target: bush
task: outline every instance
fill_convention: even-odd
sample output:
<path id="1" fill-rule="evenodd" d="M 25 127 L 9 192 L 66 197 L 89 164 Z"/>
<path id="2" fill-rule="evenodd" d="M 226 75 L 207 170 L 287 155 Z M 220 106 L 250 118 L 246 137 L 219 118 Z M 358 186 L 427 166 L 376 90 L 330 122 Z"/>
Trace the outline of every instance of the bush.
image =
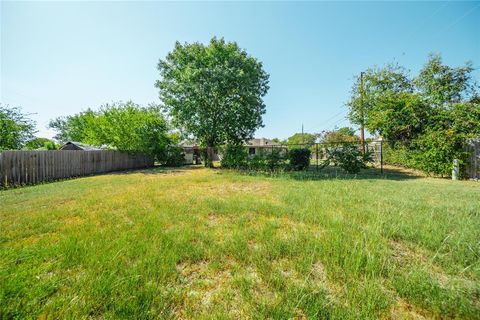
<path id="1" fill-rule="evenodd" d="M 399 143 L 393 144 L 384 143 L 382 149 L 383 155 L 383 159 L 384 163 L 393 165 L 397 165 L 405 167 L 413 167 L 414 165 L 412 161 L 411 152 L 408 147 Z"/>
<path id="2" fill-rule="evenodd" d="M 289 151 L 288 155 L 290 168 L 293 170 L 304 170 L 308 168 L 310 164 L 310 160 L 311 152 L 309 149 L 301 148 L 303 149 L 293 149 Z"/>
<path id="3" fill-rule="evenodd" d="M 171 167 L 175 167 L 182 166 L 185 162 L 185 155 L 182 148 L 178 146 L 170 145 L 166 147 L 164 165 Z"/>
<path id="4" fill-rule="evenodd" d="M 247 160 L 248 156 L 247 151 L 245 147 L 241 145 L 228 145 L 224 148 L 221 162 L 221 166 L 225 168 L 233 168 L 238 169 L 247 167 Z"/>
<path id="5" fill-rule="evenodd" d="M 468 156 L 464 149 L 464 138 L 460 135 L 455 134 L 452 130 L 444 130 L 442 131 L 429 131 L 418 138 L 412 146 L 412 167 L 422 170 L 428 173 L 443 175 L 450 175 L 453 167 L 452 163 L 454 159 L 458 159 L 461 165 L 464 164 Z"/>
<path id="6" fill-rule="evenodd" d="M 248 163 L 247 167 L 249 170 L 256 171 L 267 171 L 269 167 L 268 166 L 266 158 L 267 157 L 263 154 L 259 154 L 251 157 L 248 161 Z"/>
<path id="7" fill-rule="evenodd" d="M 278 149 L 272 149 L 271 151 L 266 153 L 265 155 L 266 161 L 268 166 L 271 171 L 274 171 L 285 168 L 285 161 L 286 161 L 285 157 L 282 153 L 282 150 Z"/>
<path id="8" fill-rule="evenodd" d="M 451 174 L 453 159 L 458 159 L 463 170 L 469 154 L 465 152 L 464 144 L 465 136 L 456 134 L 451 130 L 443 130 L 437 131 L 429 130 L 410 143 L 397 143 L 393 145 L 385 144 L 383 150 L 385 163 L 402 166 L 423 171 L 428 174 L 447 176 Z"/>
<path id="9" fill-rule="evenodd" d="M 285 166 L 285 158 L 282 154 L 281 150 L 275 150 L 266 150 L 260 153 L 250 157 L 247 162 L 247 169 L 254 171 L 267 171 L 272 172 L 282 170 L 284 170 Z"/>
<path id="10" fill-rule="evenodd" d="M 370 156 L 368 154 L 364 157 L 360 149 L 357 145 L 351 144 L 342 144 L 344 145 L 334 147 L 328 150 L 328 160 L 337 166 L 337 165 L 343 169 L 348 173 L 358 173 L 361 169 L 366 168 L 366 162 Z"/>

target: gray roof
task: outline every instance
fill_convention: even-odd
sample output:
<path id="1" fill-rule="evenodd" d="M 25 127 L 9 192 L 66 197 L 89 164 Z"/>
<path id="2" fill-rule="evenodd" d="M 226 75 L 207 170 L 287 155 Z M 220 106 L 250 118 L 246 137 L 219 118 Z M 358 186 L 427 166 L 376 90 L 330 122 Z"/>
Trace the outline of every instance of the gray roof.
<path id="1" fill-rule="evenodd" d="M 256 138 L 249 140 L 246 144 L 250 146 L 263 146 L 278 145 L 278 143 L 277 143 L 272 140 L 264 138 Z"/>
<path id="2" fill-rule="evenodd" d="M 67 142 L 59 148 L 60 150 L 68 148 L 69 145 L 73 145 L 77 147 L 79 149 L 87 151 L 98 150 L 105 150 L 106 148 L 102 146 L 100 147 L 90 145 L 78 142 L 70 141 Z"/>

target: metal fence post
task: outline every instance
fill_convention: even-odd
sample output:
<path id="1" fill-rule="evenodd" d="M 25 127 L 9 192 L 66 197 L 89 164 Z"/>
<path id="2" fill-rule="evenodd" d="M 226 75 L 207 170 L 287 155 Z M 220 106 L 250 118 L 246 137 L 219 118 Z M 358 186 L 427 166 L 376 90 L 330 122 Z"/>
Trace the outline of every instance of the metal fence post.
<path id="1" fill-rule="evenodd" d="M 319 156 L 318 149 L 318 143 L 316 143 L 316 170 L 317 172 L 319 167 L 318 156 Z"/>
<path id="2" fill-rule="evenodd" d="M 271 149 L 271 153 L 270 157 L 271 161 L 271 170 L 273 173 L 274 169 L 274 147 L 272 144 Z"/>
<path id="3" fill-rule="evenodd" d="M 383 138 L 380 142 L 380 162 L 381 170 L 381 174 L 383 174 Z"/>

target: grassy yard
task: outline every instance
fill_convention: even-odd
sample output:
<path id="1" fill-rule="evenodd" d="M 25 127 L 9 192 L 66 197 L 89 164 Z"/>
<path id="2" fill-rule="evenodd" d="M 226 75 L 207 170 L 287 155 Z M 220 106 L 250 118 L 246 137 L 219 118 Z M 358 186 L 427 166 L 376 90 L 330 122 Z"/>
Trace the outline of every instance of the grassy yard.
<path id="1" fill-rule="evenodd" d="M 455 182 L 438 179 L 390 176 L 361 175 L 355 179 L 331 176 L 287 176 L 279 177 L 249 176 L 221 170 L 202 169 L 172 170 L 157 169 L 84 178 L 24 188 L 0 191 L 0 318 L 119 318 L 132 319 L 155 318 L 396 318 L 480 318 L 480 184 L 473 182 Z"/>

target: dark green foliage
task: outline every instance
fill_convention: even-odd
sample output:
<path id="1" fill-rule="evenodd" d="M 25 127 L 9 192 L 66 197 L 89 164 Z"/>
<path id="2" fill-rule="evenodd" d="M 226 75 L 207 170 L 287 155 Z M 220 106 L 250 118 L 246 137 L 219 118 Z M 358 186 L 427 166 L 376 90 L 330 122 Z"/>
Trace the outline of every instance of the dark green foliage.
<path id="1" fill-rule="evenodd" d="M 181 147 L 173 145 L 169 145 L 166 147 L 165 154 L 165 160 L 164 164 L 165 166 L 174 167 L 182 166 L 185 162 L 185 155 L 183 149 Z"/>
<path id="2" fill-rule="evenodd" d="M 241 145 L 227 145 L 223 150 L 221 163 L 223 168 L 229 168 L 246 170 L 271 172 L 284 170 L 286 166 L 285 150 L 278 148 L 267 148 L 262 150 L 257 154 L 249 156 L 245 147 Z"/>
<path id="3" fill-rule="evenodd" d="M 275 171 L 284 169 L 286 165 L 285 151 L 286 150 L 277 148 L 273 148 L 270 150 L 266 151 L 265 157 L 266 159 L 268 168 L 272 171 Z"/>
<path id="4" fill-rule="evenodd" d="M 0 150 L 17 150 L 22 148 L 28 140 L 30 140 L 35 132 L 35 123 L 24 114 L 22 113 L 20 108 L 12 107 L 0 104 Z"/>
<path id="5" fill-rule="evenodd" d="M 247 149 L 243 145 L 235 144 L 229 144 L 224 147 L 222 153 L 221 166 L 225 168 L 232 168 L 239 169 L 247 167 L 247 157 L 248 159 Z"/>
<path id="6" fill-rule="evenodd" d="M 282 171 L 286 169 L 286 163 L 285 150 L 277 148 L 271 149 L 268 148 L 261 151 L 260 153 L 250 157 L 247 161 L 247 169 L 254 171 L 262 171 L 271 172 Z"/>
<path id="7" fill-rule="evenodd" d="M 310 160 L 311 152 L 309 149 L 301 148 L 303 149 L 293 149 L 288 152 L 289 165 L 292 170 L 304 170 L 308 168 L 310 164 Z"/>
<path id="8" fill-rule="evenodd" d="M 267 171 L 270 169 L 269 168 L 265 155 L 261 154 L 251 156 L 249 160 L 248 158 L 247 168 L 248 170 L 257 171 Z"/>
<path id="9" fill-rule="evenodd" d="M 361 151 L 359 145 L 351 144 L 342 144 L 328 149 L 328 161 L 333 163 L 335 166 L 339 166 L 347 172 L 352 174 L 359 173 L 361 169 L 366 168 L 366 161 L 368 161 L 368 155 L 364 156 Z"/>

